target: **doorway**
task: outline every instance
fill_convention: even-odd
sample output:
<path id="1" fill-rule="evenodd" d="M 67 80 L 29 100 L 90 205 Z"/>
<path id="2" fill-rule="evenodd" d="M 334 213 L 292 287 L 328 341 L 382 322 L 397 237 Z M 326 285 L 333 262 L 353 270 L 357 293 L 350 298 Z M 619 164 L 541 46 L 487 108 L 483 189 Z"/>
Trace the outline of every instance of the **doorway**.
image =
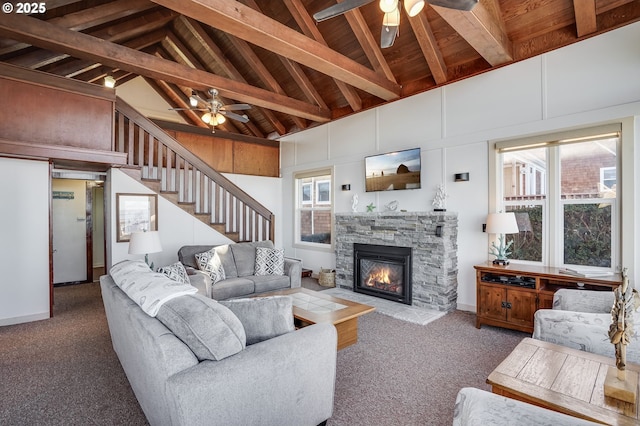
<path id="1" fill-rule="evenodd" d="M 104 192 L 103 183 L 104 179 L 101 174 L 90 173 L 87 179 L 78 179 L 85 176 L 78 172 L 54 172 L 51 186 L 52 190 L 52 212 L 51 216 L 52 230 L 52 286 L 59 286 L 92 282 L 103 273 L 105 264 L 104 203 Z"/>

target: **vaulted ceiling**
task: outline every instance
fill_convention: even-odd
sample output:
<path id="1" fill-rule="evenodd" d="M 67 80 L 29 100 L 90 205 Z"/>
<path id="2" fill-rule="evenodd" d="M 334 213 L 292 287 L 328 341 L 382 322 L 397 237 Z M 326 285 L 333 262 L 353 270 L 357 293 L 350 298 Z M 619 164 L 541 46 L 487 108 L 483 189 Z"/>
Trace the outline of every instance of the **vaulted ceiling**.
<path id="1" fill-rule="evenodd" d="M 272 139 L 412 95 L 543 53 L 640 20 L 640 0 L 482 0 L 469 12 L 428 5 L 416 16 L 411 18 L 402 10 L 398 37 L 392 47 L 381 49 L 379 43 L 383 15 L 376 1 L 326 21 L 315 23 L 313 14 L 334 4 L 337 0 L 80 0 L 46 0 L 43 9 L 30 14 L 13 12 L 0 14 L 0 61 L 22 67 L 102 85 L 105 76 L 112 75 L 120 84 L 141 75 L 168 103 L 177 108 L 188 108 L 192 89 L 207 99 L 207 88 L 218 88 L 224 104 L 249 103 L 248 123 L 229 120 L 218 127 L 229 132 Z M 179 112 L 188 123 L 200 127 L 208 127 L 200 118 L 201 112 L 185 110 Z"/>

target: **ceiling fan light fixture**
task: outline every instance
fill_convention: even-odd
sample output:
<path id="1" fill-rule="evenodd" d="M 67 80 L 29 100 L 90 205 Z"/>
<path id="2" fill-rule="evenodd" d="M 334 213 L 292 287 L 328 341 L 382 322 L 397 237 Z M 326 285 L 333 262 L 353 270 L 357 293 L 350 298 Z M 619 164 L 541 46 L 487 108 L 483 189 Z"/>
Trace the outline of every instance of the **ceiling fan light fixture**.
<path id="1" fill-rule="evenodd" d="M 212 115 L 210 112 L 206 112 L 208 113 L 203 114 L 201 118 L 204 123 L 209 124 L 212 120 Z"/>
<path id="2" fill-rule="evenodd" d="M 192 93 L 190 97 L 189 98 L 189 102 L 192 108 L 193 107 L 197 107 L 198 103 L 198 99 L 197 99 L 195 91 L 192 90 Z"/>
<path id="3" fill-rule="evenodd" d="M 386 14 L 391 12 L 397 9 L 398 7 L 398 0 L 380 0 L 380 1 L 379 5 L 381 10 Z"/>
<path id="4" fill-rule="evenodd" d="M 222 114 L 218 113 L 217 112 L 213 118 L 213 122 L 212 125 L 218 125 L 223 124 L 226 120 L 226 119 Z"/>
<path id="5" fill-rule="evenodd" d="M 396 27 L 400 25 L 400 10 L 397 8 L 389 12 L 384 14 L 383 23 L 383 27 Z"/>
<path id="6" fill-rule="evenodd" d="M 104 77 L 104 86 L 108 88 L 114 88 L 116 83 L 116 81 L 114 77 L 110 75 L 106 75 L 108 76 Z"/>
<path id="7" fill-rule="evenodd" d="M 424 7 L 426 1 L 422 0 L 405 0 L 404 2 L 404 6 L 406 11 L 409 16 L 409 17 L 413 17 L 420 13 Z"/>

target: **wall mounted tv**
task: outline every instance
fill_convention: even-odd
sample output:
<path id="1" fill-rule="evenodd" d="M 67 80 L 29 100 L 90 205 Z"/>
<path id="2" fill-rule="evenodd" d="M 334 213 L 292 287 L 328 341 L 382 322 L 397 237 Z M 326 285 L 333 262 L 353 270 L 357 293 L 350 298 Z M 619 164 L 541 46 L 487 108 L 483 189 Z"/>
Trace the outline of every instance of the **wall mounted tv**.
<path id="1" fill-rule="evenodd" d="M 419 189 L 421 186 L 421 161 L 420 148 L 405 150 L 376 155 L 369 156 L 365 158 L 365 192 L 409 189 Z"/>

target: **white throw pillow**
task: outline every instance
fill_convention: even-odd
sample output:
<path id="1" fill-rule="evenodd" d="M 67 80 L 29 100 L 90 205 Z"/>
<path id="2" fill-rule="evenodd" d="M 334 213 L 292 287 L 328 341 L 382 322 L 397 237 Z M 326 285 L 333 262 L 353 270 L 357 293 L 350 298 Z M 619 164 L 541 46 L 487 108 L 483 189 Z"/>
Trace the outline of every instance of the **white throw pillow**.
<path id="1" fill-rule="evenodd" d="M 256 247 L 255 272 L 255 276 L 272 275 L 284 275 L 284 249 L 274 249 L 262 247 Z"/>
<path id="2" fill-rule="evenodd" d="M 165 275 L 171 279 L 177 282 L 185 284 L 191 284 L 186 270 L 181 262 L 177 262 L 173 264 L 159 268 L 157 272 L 161 273 Z"/>
<path id="3" fill-rule="evenodd" d="M 207 273 L 211 278 L 213 284 L 214 284 L 222 280 L 226 279 L 225 272 L 220 258 L 215 248 L 203 253 L 194 254 L 198 265 L 199 269 Z"/>

